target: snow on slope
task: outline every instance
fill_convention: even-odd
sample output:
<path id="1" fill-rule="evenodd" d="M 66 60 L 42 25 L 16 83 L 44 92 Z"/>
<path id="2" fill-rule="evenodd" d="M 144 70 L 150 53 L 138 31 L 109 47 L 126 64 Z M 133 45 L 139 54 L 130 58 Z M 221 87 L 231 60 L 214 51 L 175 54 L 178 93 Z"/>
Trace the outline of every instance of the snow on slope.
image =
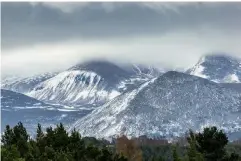
<path id="1" fill-rule="evenodd" d="M 241 131 L 241 98 L 240 94 L 229 89 L 224 88 L 213 82 L 198 77 L 176 72 L 168 72 L 163 75 L 146 83 L 142 84 L 139 88 L 126 92 L 115 98 L 106 104 L 98 108 L 88 115 L 76 122 L 69 130 L 75 128 L 79 130 L 82 135 L 87 136 L 94 136 L 100 138 L 109 138 L 124 134 L 130 137 L 135 136 L 146 135 L 150 137 L 159 136 L 170 137 L 183 135 L 189 128 L 196 130 L 200 130 L 203 126 L 210 125 L 215 125 L 224 129 L 230 132 L 237 131 Z"/>
<path id="2" fill-rule="evenodd" d="M 209 76 L 204 75 L 203 72 L 205 68 L 206 67 L 202 66 L 202 63 L 206 62 L 205 61 L 205 57 L 202 57 L 199 61 L 194 67 L 195 68 L 191 69 L 190 74 L 193 75 L 203 78 L 207 78 Z"/>
<path id="3" fill-rule="evenodd" d="M 58 73 L 43 73 L 45 74 L 41 74 L 28 77 L 24 77 L 10 76 L 6 77 L 1 80 L 1 88 L 21 93 L 26 93 L 30 91 L 38 84 L 56 75 Z"/>
<path id="4" fill-rule="evenodd" d="M 28 95 L 43 101 L 50 102 L 66 103 L 89 104 L 94 104 L 104 102 L 107 100 L 111 99 L 119 94 L 119 92 L 110 88 L 109 89 L 105 86 L 107 85 L 104 79 L 98 75 L 96 73 L 82 70 L 78 70 L 74 71 L 68 71 L 62 72 L 57 75 L 56 76 L 41 83 L 37 86 L 32 91 L 28 93 Z"/>
<path id="5" fill-rule="evenodd" d="M 224 80 L 223 78 L 224 82 L 237 83 L 241 83 L 241 81 L 240 81 L 238 76 L 235 74 L 229 74 L 231 75 L 226 75 L 228 76 L 224 77 Z"/>
<path id="6" fill-rule="evenodd" d="M 219 53 L 217 54 L 207 55 L 201 58 L 197 64 L 192 68 L 187 71 L 187 73 L 193 75 L 208 79 L 215 82 L 222 83 L 241 83 L 241 60 L 238 58 L 236 58 L 228 56 L 224 53 Z"/>
<path id="7" fill-rule="evenodd" d="M 112 63 L 105 61 L 92 61 L 75 65 L 67 70 L 39 84 L 31 91 L 27 94 L 30 96 L 46 102 L 70 105 L 86 106 L 87 105 L 96 106 L 101 105 L 112 99 L 117 96 L 121 93 L 128 89 L 133 88 L 142 83 L 149 80 L 154 76 L 153 72 L 148 72 L 149 70 L 153 71 L 153 69 L 145 69 L 145 72 L 140 72 L 136 73 L 133 69 L 128 69 L 120 67 Z M 138 70 L 144 70 L 144 66 L 143 68 Z"/>

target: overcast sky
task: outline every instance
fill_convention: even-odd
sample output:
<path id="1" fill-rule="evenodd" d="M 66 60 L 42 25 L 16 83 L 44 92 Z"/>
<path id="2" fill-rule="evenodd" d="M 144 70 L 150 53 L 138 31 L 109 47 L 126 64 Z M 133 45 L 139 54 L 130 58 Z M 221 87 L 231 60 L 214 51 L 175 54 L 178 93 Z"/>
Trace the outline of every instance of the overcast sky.
<path id="1" fill-rule="evenodd" d="M 1 5 L 1 36 L 2 50 L 1 54 L 2 74 L 13 74 L 28 75 L 59 70 L 63 70 L 79 62 L 97 58 L 115 61 L 147 64 L 161 67 L 180 68 L 187 68 L 193 65 L 202 55 L 217 52 L 225 52 L 233 56 L 241 57 L 241 3 L 237 2 L 223 3 L 217 3 L 213 2 L 205 3 L 166 3 L 162 2 L 146 3 L 86 3 L 82 2 L 64 3 L 17 3 L 3 2 Z"/>

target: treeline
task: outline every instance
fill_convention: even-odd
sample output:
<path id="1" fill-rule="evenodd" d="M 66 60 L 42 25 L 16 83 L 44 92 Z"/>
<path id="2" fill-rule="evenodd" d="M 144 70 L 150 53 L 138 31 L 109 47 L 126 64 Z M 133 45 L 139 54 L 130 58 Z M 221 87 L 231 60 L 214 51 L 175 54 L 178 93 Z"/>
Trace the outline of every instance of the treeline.
<path id="1" fill-rule="evenodd" d="M 55 128 L 49 127 L 43 132 L 41 125 L 38 124 L 36 132 L 36 136 L 34 139 L 30 138 L 25 128 L 21 122 L 12 128 L 8 124 L 2 136 L 1 144 L 1 160 L 4 161 L 241 161 L 241 158 L 238 150 L 239 148 L 241 154 L 241 147 L 238 142 L 234 145 L 228 144 L 228 138 L 224 132 L 214 127 L 205 128 L 203 132 L 197 133 L 190 131 L 186 139 L 187 140 L 185 144 L 173 143 L 169 143 L 165 140 L 159 140 L 149 139 L 146 137 L 142 137 L 129 139 L 125 136 L 120 137 L 111 143 L 105 140 L 98 140 L 92 137 L 83 137 L 74 129 L 69 135 L 63 125 L 64 124 L 60 124 Z"/>
<path id="2" fill-rule="evenodd" d="M 61 122 L 57 127 L 53 129 L 52 127 L 46 128 L 46 133 L 43 132 L 40 124 L 38 124 L 35 140 L 30 138 L 25 128 L 20 121 L 17 125 L 12 128 L 7 125 L 3 135 L 2 136 L 1 157 L 1 161 L 127 161 L 127 159 L 111 151 L 108 147 L 103 145 L 99 142 L 94 139 L 93 141 L 90 139 L 85 141 L 78 132 L 73 130 L 69 135 Z"/>

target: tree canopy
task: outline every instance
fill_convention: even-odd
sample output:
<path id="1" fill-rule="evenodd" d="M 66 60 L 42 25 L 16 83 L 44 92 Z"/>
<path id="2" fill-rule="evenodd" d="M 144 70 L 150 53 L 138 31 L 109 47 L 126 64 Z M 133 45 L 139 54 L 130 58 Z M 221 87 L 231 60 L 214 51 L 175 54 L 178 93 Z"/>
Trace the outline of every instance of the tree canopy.
<path id="1" fill-rule="evenodd" d="M 40 124 L 37 125 L 36 135 L 35 139 L 31 139 L 26 129 L 20 121 L 17 125 L 12 128 L 8 125 L 6 126 L 3 136 L 2 134 L 1 157 L 1 161 L 241 161 L 239 154 L 234 151 L 231 152 L 227 151 L 228 138 L 222 130 L 219 130 L 215 127 L 206 127 L 202 132 L 196 133 L 190 130 L 187 139 L 187 146 L 180 146 L 177 144 L 167 143 L 166 141 L 149 139 L 141 136 L 139 139 L 129 139 L 125 136 L 122 136 L 116 139 L 115 143 L 104 140 L 99 140 L 92 137 L 81 137 L 80 133 L 74 129 L 68 134 L 62 123 L 58 124 L 55 128 L 49 127 L 44 132 Z M 240 148 L 241 153 L 241 146 L 235 145 L 235 149 Z"/>

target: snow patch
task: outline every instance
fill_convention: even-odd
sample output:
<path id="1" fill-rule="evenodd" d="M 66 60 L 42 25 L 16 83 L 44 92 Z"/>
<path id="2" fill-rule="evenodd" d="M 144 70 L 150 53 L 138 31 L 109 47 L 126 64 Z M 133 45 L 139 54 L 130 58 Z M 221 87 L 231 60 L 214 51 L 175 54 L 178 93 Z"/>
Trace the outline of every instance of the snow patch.
<path id="1" fill-rule="evenodd" d="M 226 76 L 223 81 L 223 82 L 228 83 L 240 83 L 240 81 L 237 75 L 235 74 L 231 74 L 227 76 Z"/>
<path id="2" fill-rule="evenodd" d="M 195 68 L 190 74 L 193 75 L 203 78 L 209 78 L 207 76 L 202 73 L 203 72 L 205 68 L 201 65 L 199 65 L 197 66 Z"/>

